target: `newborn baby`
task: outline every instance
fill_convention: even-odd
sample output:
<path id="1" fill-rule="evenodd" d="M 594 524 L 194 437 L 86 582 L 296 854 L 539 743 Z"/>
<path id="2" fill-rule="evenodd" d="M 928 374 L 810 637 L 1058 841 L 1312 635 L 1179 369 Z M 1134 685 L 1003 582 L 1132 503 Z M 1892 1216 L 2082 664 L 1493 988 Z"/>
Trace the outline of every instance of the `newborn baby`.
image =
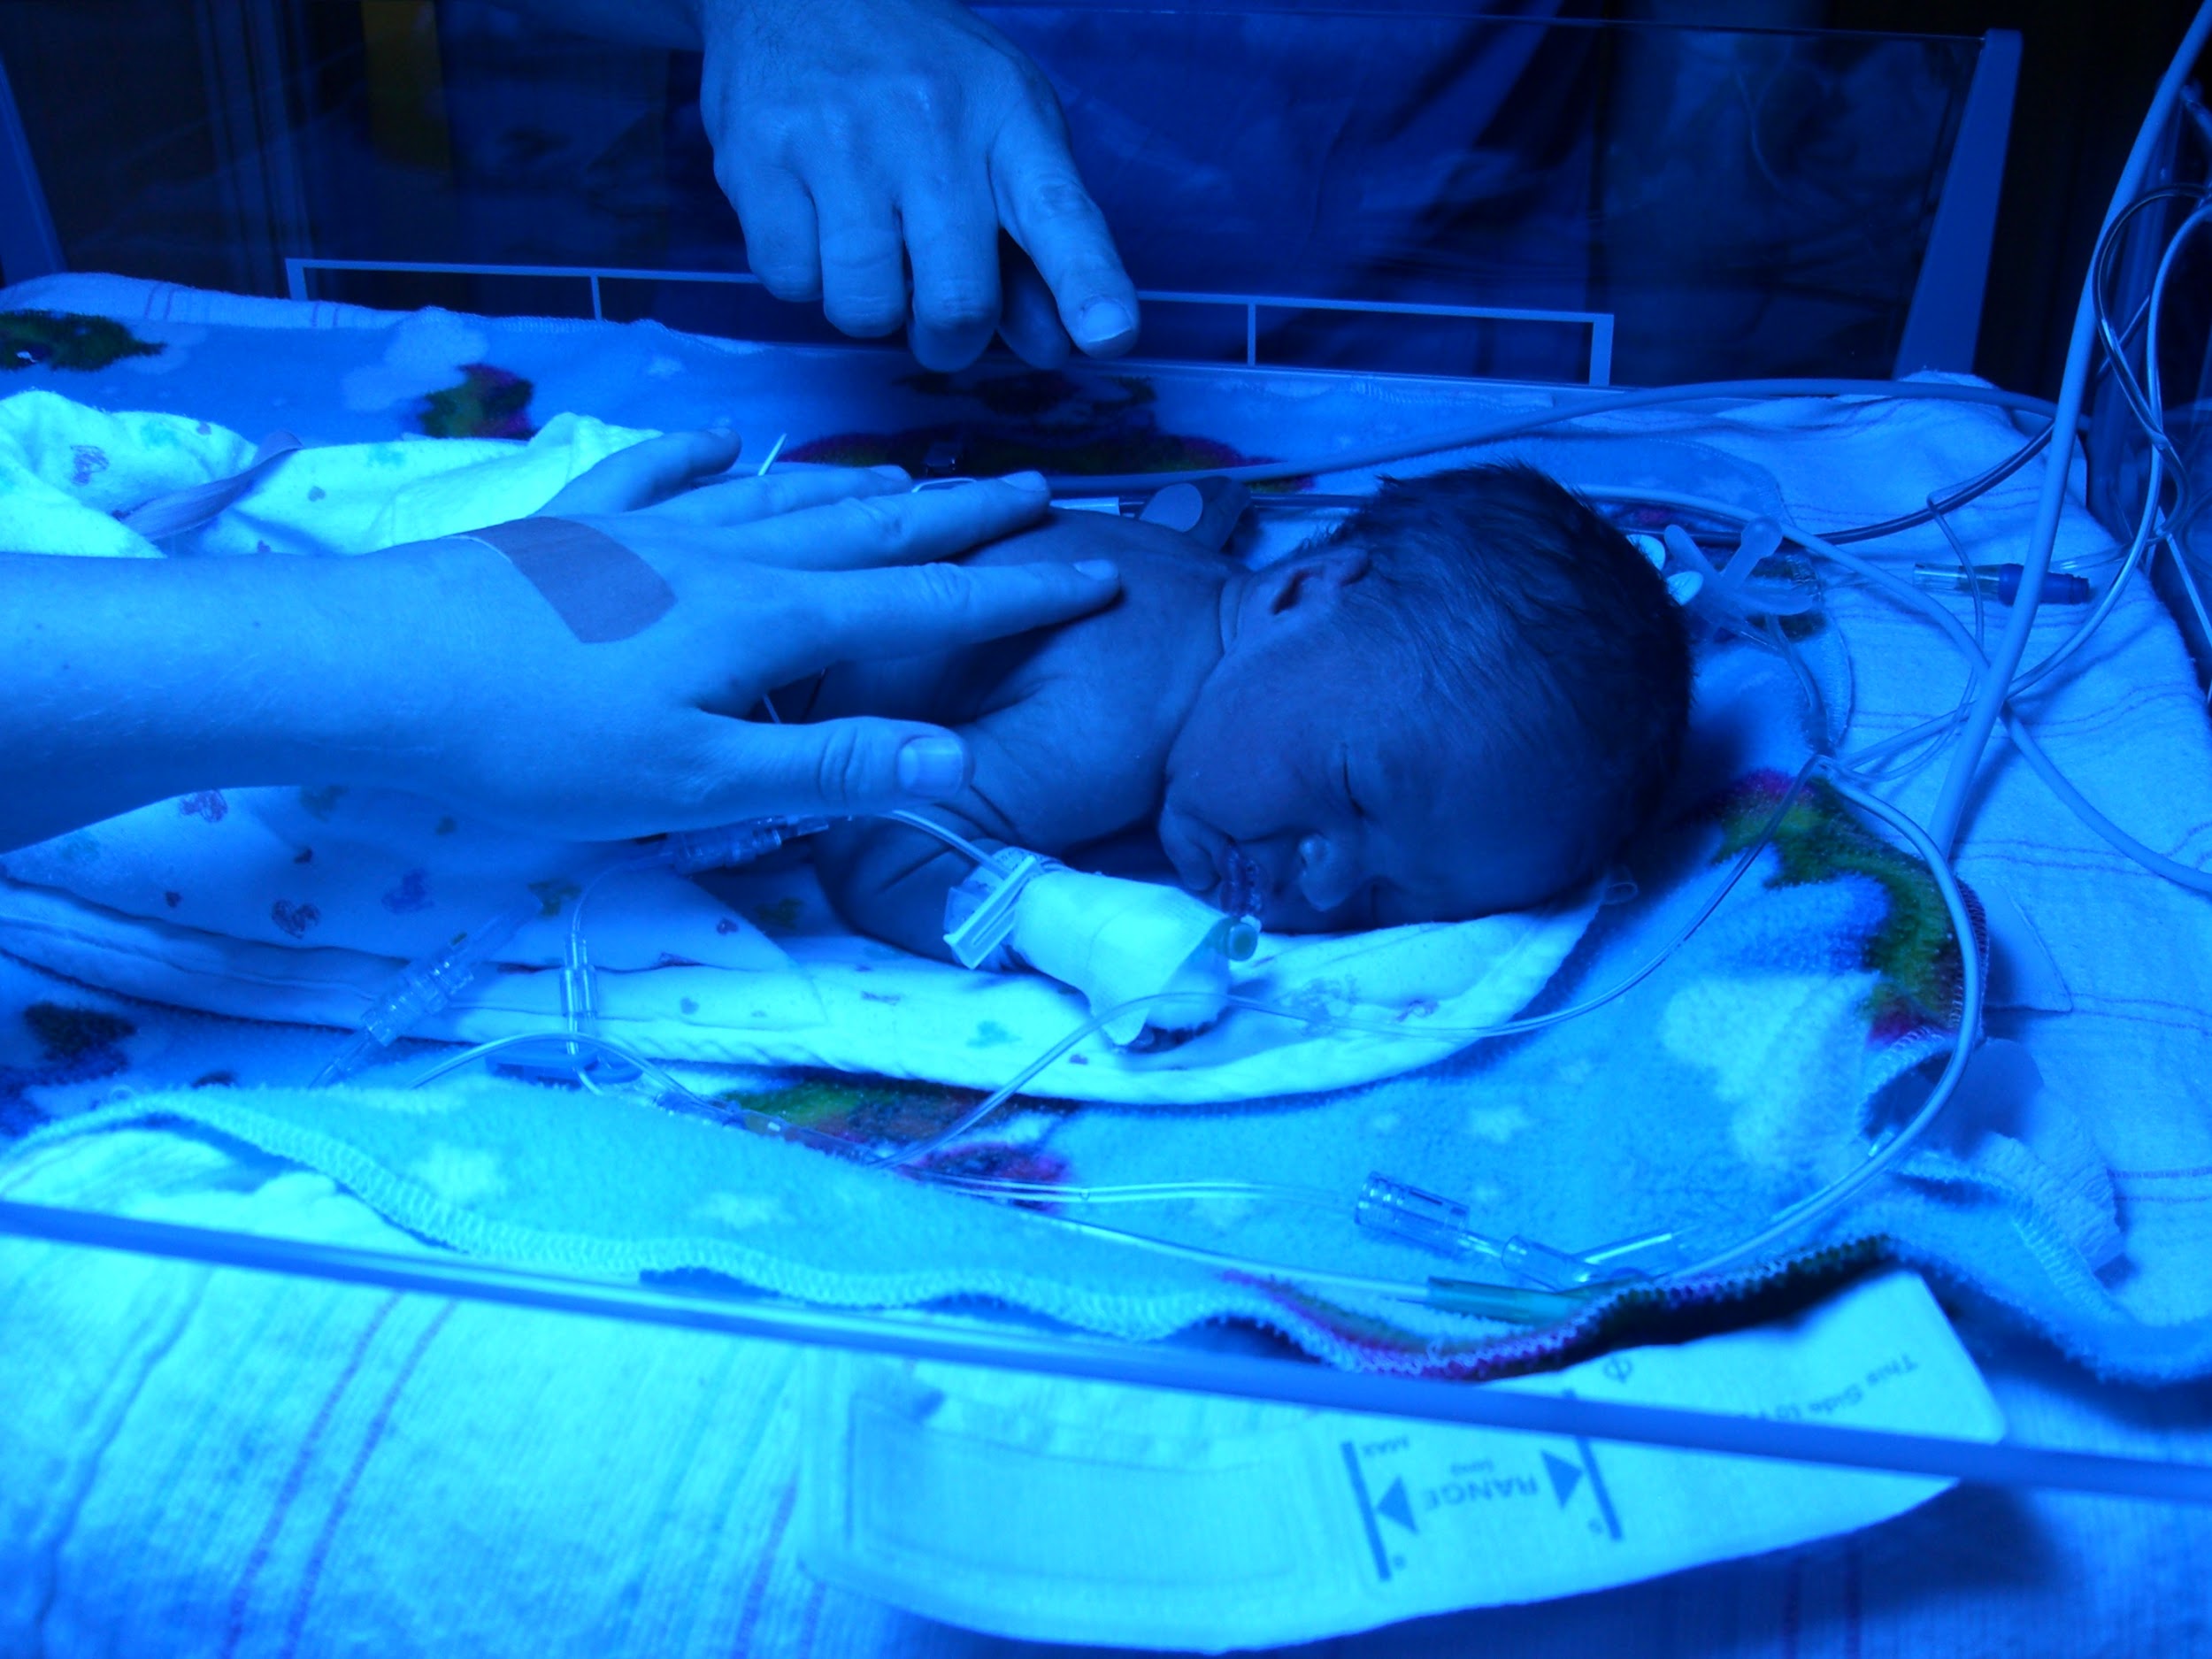
<path id="1" fill-rule="evenodd" d="M 1260 572 L 1243 569 L 1205 538 L 1098 513 L 1056 512 L 1048 526 L 977 552 L 975 563 L 1112 557 L 1122 570 L 1123 596 L 1108 611 L 1056 630 L 948 654 L 844 664 L 776 698 L 787 718 L 872 714 L 959 727 L 974 755 L 972 787 L 932 812 L 942 824 L 987 845 L 1011 844 L 1113 874 L 1161 873 L 1273 931 L 1338 932 L 1471 917 L 1528 905 L 1594 875 L 1655 807 L 1680 752 L 1690 690 L 1686 633 L 1656 571 L 1587 503 L 1533 468 L 1502 465 L 1392 482 L 1331 532 Z M 932 838 L 895 822 L 862 819 L 818 837 L 815 862 L 831 901 L 856 930 L 945 961 L 945 899 L 973 865 Z"/>

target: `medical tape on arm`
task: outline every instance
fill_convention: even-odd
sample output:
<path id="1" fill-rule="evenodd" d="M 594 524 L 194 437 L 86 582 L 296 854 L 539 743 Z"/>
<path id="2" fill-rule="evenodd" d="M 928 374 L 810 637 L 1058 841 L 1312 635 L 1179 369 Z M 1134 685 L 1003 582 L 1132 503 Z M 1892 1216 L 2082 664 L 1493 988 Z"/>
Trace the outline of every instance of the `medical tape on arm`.
<path id="1" fill-rule="evenodd" d="M 557 518 L 541 517 L 519 519 L 465 533 L 465 537 L 496 549 L 534 587 L 580 642 L 617 642 L 641 632 L 672 607 L 676 596 L 661 574 L 641 557 L 611 535 L 584 524 Z"/>

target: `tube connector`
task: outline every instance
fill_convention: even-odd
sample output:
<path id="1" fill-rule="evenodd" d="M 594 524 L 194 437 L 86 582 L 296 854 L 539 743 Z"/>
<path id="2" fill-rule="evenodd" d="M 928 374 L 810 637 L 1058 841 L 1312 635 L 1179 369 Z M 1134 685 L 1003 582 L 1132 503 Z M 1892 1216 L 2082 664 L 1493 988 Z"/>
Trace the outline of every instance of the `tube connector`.
<path id="1" fill-rule="evenodd" d="M 829 826 L 829 819 L 818 817 L 795 818 L 765 818 L 707 829 L 671 833 L 649 856 L 653 864 L 685 874 L 745 864 L 773 852 L 788 841 L 819 833 Z"/>
<path id="2" fill-rule="evenodd" d="M 996 965 L 1006 961 L 1000 954 L 1015 929 L 1017 905 L 1031 880 L 1047 868 L 1056 867 L 1037 854 L 1023 852 L 1010 860 L 1003 853 L 995 863 L 978 865 L 967 879 L 947 894 L 944 941 L 958 963 L 970 969 Z"/>
<path id="3" fill-rule="evenodd" d="M 1466 1206 L 1373 1172 L 1365 1183 L 1355 1210 L 1355 1220 L 1362 1228 L 1458 1260 L 1480 1261 L 1495 1265 L 1524 1281 L 1550 1291 L 1578 1289 L 1606 1275 L 1590 1262 L 1518 1236 L 1496 1241 L 1470 1228 Z"/>
<path id="4" fill-rule="evenodd" d="M 1974 588 L 2009 606 L 2018 599 L 2025 571 L 2021 564 L 1973 566 L 1970 580 Z M 2088 603 L 2094 595 L 2090 581 L 2077 574 L 2052 572 L 2042 578 L 2039 603 L 2072 605 Z M 1941 591 L 1969 592 L 1970 580 L 1968 570 L 1954 565 L 1917 565 L 1913 571 L 1914 581 L 1923 587 Z"/>
<path id="5" fill-rule="evenodd" d="M 319 1073 L 314 1086 L 321 1087 L 342 1080 L 421 1022 L 444 1009 L 477 974 L 486 962 L 541 910 L 535 897 L 522 900 L 475 927 L 456 935 L 442 950 L 411 964 L 379 994 L 362 1017 L 362 1028 Z"/>

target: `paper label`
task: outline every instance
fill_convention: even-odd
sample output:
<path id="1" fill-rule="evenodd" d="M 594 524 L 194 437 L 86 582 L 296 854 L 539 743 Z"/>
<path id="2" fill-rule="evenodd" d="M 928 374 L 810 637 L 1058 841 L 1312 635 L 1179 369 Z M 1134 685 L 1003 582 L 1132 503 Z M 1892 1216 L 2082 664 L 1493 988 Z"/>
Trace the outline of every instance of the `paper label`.
<path id="1" fill-rule="evenodd" d="M 1844 1532 L 1898 1515 L 1945 1488 L 1943 1480 L 1270 1405 L 951 1366 L 824 1353 L 815 1358 L 807 1441 L 805 1559 L 818 1575 L 949 1624 L 1030 1640 L 1156 1647 L 1256 1647 L 1316 1640 L 1425 1615 L 1577 1594 Z M 1899 1271 L 1863 1282 L 1797 1319 L 1675 1346 L 1627 1349 L 1556 1373 L 1486 1386 L 1986 1440 L 2003 1432 L 1994 1402 L 1921 1279 Z"/>

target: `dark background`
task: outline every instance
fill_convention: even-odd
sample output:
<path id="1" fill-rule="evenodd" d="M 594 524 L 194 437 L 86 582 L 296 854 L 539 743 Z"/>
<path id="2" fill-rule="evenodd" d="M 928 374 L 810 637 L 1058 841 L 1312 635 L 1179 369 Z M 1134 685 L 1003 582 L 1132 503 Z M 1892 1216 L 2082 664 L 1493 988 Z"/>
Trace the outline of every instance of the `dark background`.
<path id="1" fill-rule="evenodd" d="M 1826 0 L 1824 23 L 1836 27 L 1969 33 L 2010 27 L 2023 35 L 2023 59 L 1976 363 L 1977 371 L 2001 387 L 2055 396 L 2072 316 L 2105 207 L 2148 100 L 2196 9 L 2184 0 Z"/>
<path id="2" fill-rule="evenodd" d="M 1995 27 L 2020 31 L 2024 49 L 1976 367 L 2000 386 L 2055 394 L 2073 309 L 2108 196 L 2148 97 L 2194 8 L 2185 0 L 1565 0 L 1563 14 L 1726 25 L 1977 35 Z M 231 10 L 220 0 L 0 0 L 0 49 L 33 133 L 55 217 L 79 264 L 252 291 L 277 291 L 277 275 L 235 255 L 281 207 L 282 180 L 220 177 L 206 110 L 225 107 L 234 129 L 257 120 L 250 91 L 211 97 L 193 70 L 207 62 L 208 19 Z M 363 59 L 415 50 L 388 22 L 410 9 L 341 0 L 290 0 L 276 44 L 239 35 L 232 57 L 279 52 L 295 74 L 291 121 L 361 136 L 353 147 L 324 145 L 333 156 L 374 149 L 381 173 L 296 180 L 295 199 L 355 208 L 374 193 L 391 197 L 375 217 L 443 242 L 439 220 L 480 213 L 415 182 L 450 163 L 439 150 L 446 127 L 364 97 Z M 591 196 L 611 214 L 652 207 L 636 181 L 655 177 L 665 134 L 634 123 L 577 168 L 556 153 L 545 157 L 546 186 L 566 203 Z M 672 247 L 662 250 L 676 265 L 727 262 Z M 616 55 L 579 41 L 571 53 L 612 65 Z M 1494 0 L 1501 16 L 1522 11 L 1517 0 Z M 250 63 L 234 75 L 238 88 L 255 82 Z M 455 302 L 430 293 L 391 303 Z"/>

